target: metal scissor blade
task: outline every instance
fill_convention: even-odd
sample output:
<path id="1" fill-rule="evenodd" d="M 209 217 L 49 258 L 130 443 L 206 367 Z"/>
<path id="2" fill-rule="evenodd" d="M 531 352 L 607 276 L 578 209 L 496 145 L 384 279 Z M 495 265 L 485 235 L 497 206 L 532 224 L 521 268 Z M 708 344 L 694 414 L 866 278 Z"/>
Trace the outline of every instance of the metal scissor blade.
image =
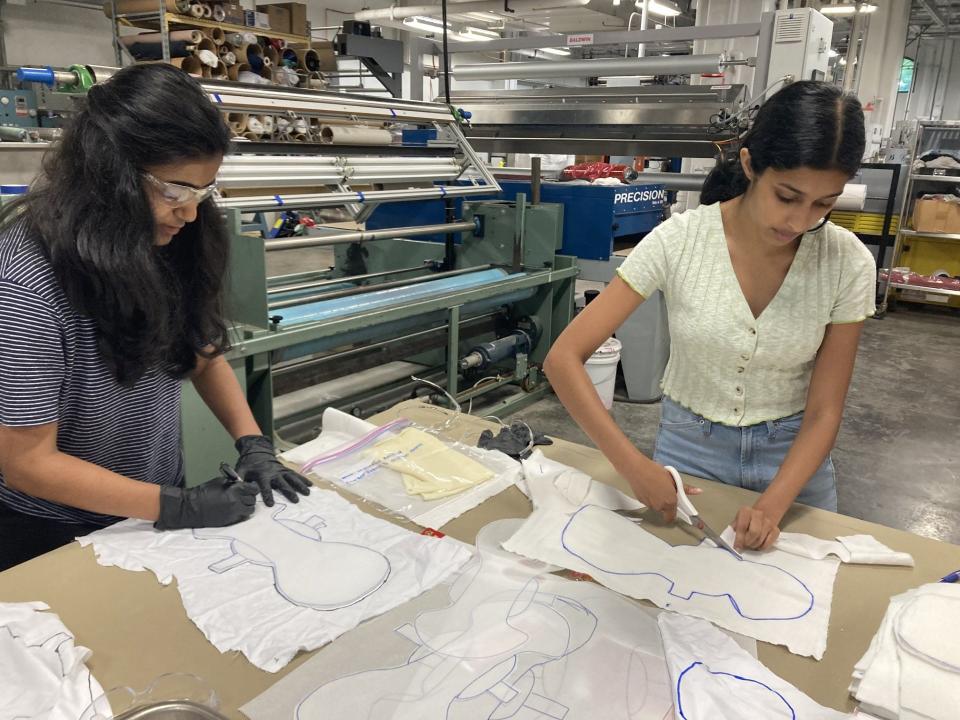
<path id="1" fill-rule="evenodd" d="M 742 555 L 729 543 L 725 540 L 698 517 L 693 517 L 693 524 L 701 530 L 707 538 L 713 542 L 719 547 L 726 550 L 735 556 L 738 560 L 743 560 Z"/>

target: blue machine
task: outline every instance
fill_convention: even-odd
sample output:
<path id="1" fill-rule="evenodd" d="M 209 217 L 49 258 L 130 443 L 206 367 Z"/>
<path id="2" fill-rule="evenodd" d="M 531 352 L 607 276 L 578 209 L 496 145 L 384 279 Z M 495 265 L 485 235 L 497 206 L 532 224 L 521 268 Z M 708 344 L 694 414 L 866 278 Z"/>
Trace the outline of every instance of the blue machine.
<path id="1" fill-rule="evenodd" d="M 556 182 L 541 183 L 541 201 L 564 205 L 563 244 L 560 253 L 590 260 L 609 260 L 616 239 L 640 236 L 650 231 L 661 221 L 664 207 L 667 203 L 667 192 L 661 184 L 603 186 Z M 438 201 L 417 201 L 419 202 L 385 204 L 378 207 L 367 221 L 367 229 L 440 223 L 444 222 L 444 205 Z M 503 191 L 499 198 L 509 200 L 522 192 L 530 199 L 530 181 L 499 181 Z M 457 217 L 462 217 L 462 199 L 456 199 L 455 210 Z M 443 242 L 443 235 L 421 237 L 427 240 Z"/>
<path id="2" fill-rule="evenodd" d="M 0 90 L 0 126 L 11 126 L 25 128 L 34 128 L 38 126 L 38 115 L 35 95 L 32 90 Z"/>

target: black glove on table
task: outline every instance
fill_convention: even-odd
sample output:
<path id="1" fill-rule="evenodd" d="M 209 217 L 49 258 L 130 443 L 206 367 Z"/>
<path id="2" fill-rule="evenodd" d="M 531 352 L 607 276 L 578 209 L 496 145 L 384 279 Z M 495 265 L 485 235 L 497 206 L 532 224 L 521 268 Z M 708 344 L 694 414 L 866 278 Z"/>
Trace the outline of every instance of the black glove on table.
<path id="1" fill-rule="evenodd" d="M 273 490 L 277 490 L 289 501 L 295 503 L 300 502 L 297 494 L 308 495 L 312 484 L 309 480 L 298 473 L 285 467 L 276 457 L 274 445 L 268 437 L 251 435 L 240 437 L 236 442 L 235 446 L 240 455 L 236 468 L 237 473 L 247 482 L 256 483 L 259 487 L 265 504 L 269 507 L 274 505 Z"/>
<path id="2" fill-rule="evenodd" d="M 173 486 L 162 486 L 160 490 L 160 506 L 158 519 L 154 524 L 155 528 L 161 530 L 226 526 L 245 520 L 253 514 L 258 491 L 256 487 L 222 477 L 218 477 L 196 487 L 188 488 Z"/>

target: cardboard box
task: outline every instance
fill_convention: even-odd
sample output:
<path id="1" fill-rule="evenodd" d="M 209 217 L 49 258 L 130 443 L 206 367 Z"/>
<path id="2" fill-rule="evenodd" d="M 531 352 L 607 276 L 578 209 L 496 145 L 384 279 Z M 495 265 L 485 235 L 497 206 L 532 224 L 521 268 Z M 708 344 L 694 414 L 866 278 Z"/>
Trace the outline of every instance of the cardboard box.
<path id="1" fill-rule="evenodd" d="M 248 27 L 268 30 L 271 29 L 268 13 L 245 10 L 245 23 Z"/>
<path id="2" fill-rule="evenodd" d="M 225 16 L 224 21 L 231 24 L 246 25 L 244 8 L 238 2 L 230 2 L 228 3 L 223 3 L 222 6 L 225 12 Z"/>
<path id="3" fill-rule="evenodd" d="M 279 3 L 278 6 L 287 9 L 290 14 L 290 33 L 296 35 L 307 36 L 307 7 L 304 3 L 290 2 L 285 3 Z"/>
<path id="4" fill-rule="evenodd" d="M 268 27 L 274 31 L 290 34 L 290 27 L 291 13 L 286 7 L 279 5 L 257 5 L 258 14 L 265 14 L 268 19 Z"/>
<path id="5" fill-rule="evenodd" d="M 915 230 L 921 232 L 946 233 L 960 233 L 960 203 L 934 199 L 923 199 L 916 201 L 913 214 L 913 225 Z"/>

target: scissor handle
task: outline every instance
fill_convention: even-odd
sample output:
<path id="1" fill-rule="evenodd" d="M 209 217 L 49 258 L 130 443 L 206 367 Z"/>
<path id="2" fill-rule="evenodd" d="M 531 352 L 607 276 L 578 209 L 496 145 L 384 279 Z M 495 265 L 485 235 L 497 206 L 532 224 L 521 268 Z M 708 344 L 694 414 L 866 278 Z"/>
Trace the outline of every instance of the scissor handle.
<path id="1" fill-rule="evenodd" d="M 669 472 L 673 479 L 677 492 L 677 513 L 680 518 L 688 524 L 693 524 L 692 518 L 698 515 L 697 511 L 686 494 L 683 482 L 677 470 L 671 466 L 666 466 L 665 469 Z"/>

